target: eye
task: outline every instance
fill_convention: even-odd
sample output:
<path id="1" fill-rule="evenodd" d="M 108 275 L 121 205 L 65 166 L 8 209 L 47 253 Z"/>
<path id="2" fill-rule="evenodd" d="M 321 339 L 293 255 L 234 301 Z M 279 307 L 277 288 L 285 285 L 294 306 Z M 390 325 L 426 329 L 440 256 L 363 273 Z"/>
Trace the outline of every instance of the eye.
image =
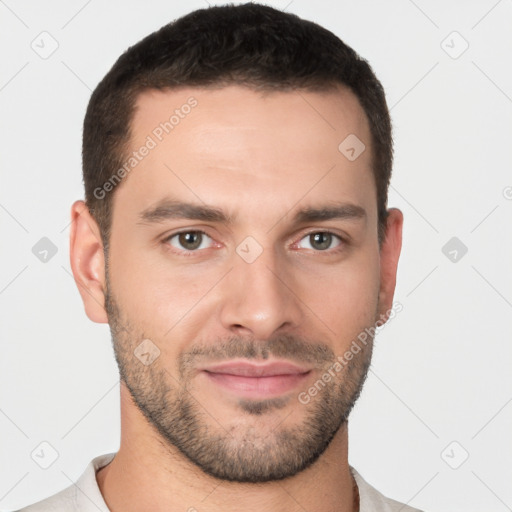
<path id="1" fill-rule="evenodd" d="M 185 231 L 173 234 L 164 240 L 165 243 L 169 243 L 173 247 L 179 250 L 178 252 L 183 251 L 183 250 L 192 252 L 201 249 L 209 248 L 207 240 L 214 241 L 207 234 L 202 231 L 196 231 Z"/>
<path id="2" fill-rule="evenodd" d="M 328 249 L 332 248 L 333 243 L 337 238 L 338 243 L 335 247 L 337 248 L 342 244 L 343 240 L 340 236 L 328 231 L 320 231 L 316 232 L 310 233 L 303 238 L 298 244 L 299 247 L 308 249 L 312 249 L 316 251 L 325 251 Z M 303 241 L 306 241 L 306 247 L 302 246 Z"/>

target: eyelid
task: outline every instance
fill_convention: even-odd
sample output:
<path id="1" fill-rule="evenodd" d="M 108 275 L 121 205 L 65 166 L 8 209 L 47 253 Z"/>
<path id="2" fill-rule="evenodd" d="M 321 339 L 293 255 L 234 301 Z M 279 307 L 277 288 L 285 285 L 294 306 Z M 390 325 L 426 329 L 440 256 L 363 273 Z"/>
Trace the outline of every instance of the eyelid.
<path id="1" fill-rule="evenodd" d="M 331 249 L 313 251 L 320 253 L 332 253 L 340 250 L 349 243 L 349 237 L 345 235 L 342 235 L 328 228 L 317 228 L 310 228 L 307 232 L 302 232 L 299 238 L 291 244 L 293 248 L 305 238 L 313 234 L 320 233 L 329 234 L 339 239 L 341 245 Z M 210 238 L 217 247 L 221 245 L 203 229 L 195 228 L 185 228 L 165 236 L 161 241 L 166 245 L 171 245 L 167 243 L 172 239 L 184 233 L 198 233 Z M 185 249 L 180 250 L 173 246 L 172 247 L 171 251 L 178 254 L 191 255 L 206 250 L 206 249 L 187 250 Z"/>
<path id="2" fill-rule="evenodd" d="M 340 250 L 349 243 L 349 237 L 341 234 L 328 228 L 320 228 L 312 228 L 306 232 L 301 233 L 300 237 L 297 241 L 292 244 L 292 246 L 295 246 L 301 242 L 305 238 L 314 234 L 318 233 L 329 234 L 339 239 L 340 245 L 332 249 L 320 250 L 314 251 L 320 253 L 332 253 Z"/>
<path id="3" fill-rule="evenodd" d="M 184 233 L 198 233 L 209 238 L 215 244 L 219 245 L 212 236 L 209 235 L 205 230 L 196 228 L 196 229 L 188 228 L 177 231 L 165 236 L 162 240 L 162 243 L 170 248 L 171 252 L 181 255 L 193 255 L 194 253 L 198 253 L 205 250 L 205 249 L 188 250 L 184 249 L 179 249 L 175 247 L 170 244 L 170 240 Z"/>
<path id="4" fill-rule="evenodd" d="M 348 241 L 349 238 L 348 235 L 343 234 L 334 229 L 326 227 L 325 228 L 317 227 L 313 227 L 315 228 L 311 228 L 307 229 L 304 233 L 303 231 L 300 239 L 304 238 L 306 236 L 317 233 L 326 233 L 331 234 L 339 238 L 344 241 Z"/>

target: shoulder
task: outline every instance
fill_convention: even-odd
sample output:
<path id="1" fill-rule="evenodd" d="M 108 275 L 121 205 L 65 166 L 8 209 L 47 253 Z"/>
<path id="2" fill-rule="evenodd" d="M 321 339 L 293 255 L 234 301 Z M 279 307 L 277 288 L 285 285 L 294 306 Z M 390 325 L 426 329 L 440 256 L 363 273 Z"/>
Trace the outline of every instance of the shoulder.
<path id="1" fill-rule="evenodd" d="M 414 508 L 407 505 L 391 499 L 385 496 L 367 482 L 354 468 L 350 467 L 350 469 L 358 486 L 360 498 L 360 512 L 423 512 L 418 509 Z"/>
<path id="2" fill-rule="evenodd" d="M 54 512 L 67 510 L 72 511 L 79 510 L 76 508 L 77 502 L 76 487 L 72 485 L 55 494 L 36 503 L 27 506 L 16 512 Z"/>
<path id="3" fill-rule="evenodd" d="M 88 465 L 83 473 L 77 481 L 56 494 L 18 510 L 17 512 L 87 512 L 91 511 L 96 512 L 109 512 L 99 489 L 96 479 L 96 471 L 111 462 L 116 453 L 109 453 L 94 458 Z"/>

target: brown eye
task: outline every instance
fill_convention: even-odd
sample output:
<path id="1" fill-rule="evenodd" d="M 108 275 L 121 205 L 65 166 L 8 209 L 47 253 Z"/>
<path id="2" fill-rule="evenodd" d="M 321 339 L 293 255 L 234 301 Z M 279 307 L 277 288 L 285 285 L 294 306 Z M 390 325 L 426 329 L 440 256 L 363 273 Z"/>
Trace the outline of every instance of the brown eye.
<path id="1" fill-rule="evenodd" d="M 207 239 L 211 240 L 211 238 L 202 231 L 185 231 L 183 232 L 177 233 L 169 237 L 166 241 L 170 243 L 170 245 L 179 250 L 194 251 L 198 249 L 203 249 L 208 247 Z"/>
<path id="2" fill-rule="evenodd" d="M 320 231 L 318 232 L 310 233 L 301 240 L 301 243 L 307 239 L 307 243 L 306 247 L 303 246 L 302 248 L 312 249 L 318 251 L 324 251 L 332 248 L 333 243 L 337 238 L 338 242 L 334 247 L 341 245 L 342 240 L 339 236 L 327 231 Z"/>
<path id="3" fill-rule="evenodd" d="M 329 233 L 315 233 L 310 236 L 311 245 L 320 250 L 324 250 L 329 248 L 331 244 L 332 240 L 332 235 Z"/>

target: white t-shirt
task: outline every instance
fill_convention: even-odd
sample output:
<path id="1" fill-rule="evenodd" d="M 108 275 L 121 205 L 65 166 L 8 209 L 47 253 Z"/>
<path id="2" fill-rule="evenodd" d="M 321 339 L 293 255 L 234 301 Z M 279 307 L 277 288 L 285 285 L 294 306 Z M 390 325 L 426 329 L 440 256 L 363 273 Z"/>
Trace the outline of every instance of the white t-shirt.
<path id="1" fill-rule="evenodd" d="M 73 484 L 56 494 L 16 512 L 110 512 L 103 498 L 96 480 L 96 471 L 105 466 L 112 461 L 116 452 L 95 457 L 89 464 L 79 479 Z M 365 481 L 354 468 L 350 468 L 358 486 L 360 498 L 360 512 L 422 512 L 386 497 Z"/>

